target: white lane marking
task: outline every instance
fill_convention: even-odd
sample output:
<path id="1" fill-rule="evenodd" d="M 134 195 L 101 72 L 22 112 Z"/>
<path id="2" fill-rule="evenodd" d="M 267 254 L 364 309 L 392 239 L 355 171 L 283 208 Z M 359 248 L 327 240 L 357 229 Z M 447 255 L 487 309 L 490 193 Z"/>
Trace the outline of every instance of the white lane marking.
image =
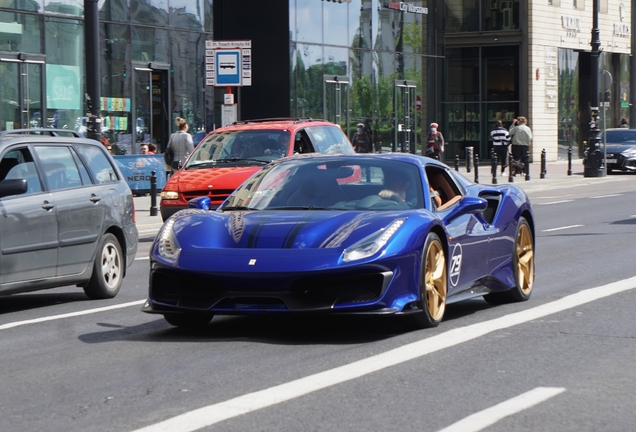
<path id="1" fill-rule="evenodd" d="M 575 200 L 559 200 L 561 201 L 556 201 L 544 203 L 535 203 L 532 205 L 550 205 L 564 203 L 572 202 Z"/>
<path id="2" fill-rule="evenodd" d="M 140 300 L 131 302 L 105 307 L 86 310 L 64 314 L 38 318 L 34 319 L 14 322 L 0 325 L 0 331 L 25 325 L 39 323 L 56 320 L 92 314 L 112 310 L 144 304 L 146 300 Z"/>
<path id="3" fill-rule="evenodd" d="M 149 256 L 142 256 L 144 257 L 139 257 L 135 258 L 135 261 L 140 260 L 149 260 Z"/>
<path id="4" fill-rule="evenodd" d="M 310 393 L 364 376 L 398 364 L 430 354 L 480 337 L 495 331 L 515 326 L 569 309 L 615 294 L 636 288 L 636 277 L 627 279 L 606 285 L 581 291 L 558 300 L 526 310 L 491 320 L 455 329 L 348 364 L 262 390 L 247 394 L 222 402 L 197 409 L 137 430 L 136 432 L 191 432 L 248 413 L 294 399 Z"/>
<path id="5" fill-rule="evenodd" d="M 595 199 L 611 197 L 622 196 L 622 194 L 607 194 L 609 195 L 605 195 L 589 197 L 591 199 Z"/>
<path id="6" fill-rule="evenodd" d="M 581 227 L 584 225 L 573 225 L 569 226 L 566 226 L 549 229 L 542 230 L 542 232 L 549 232 L 556 231 L 574 228 Z"/>
<path id="7" fill-rule="evenodd" d="M 538 387 L 532 390 L 477 413 L 471 415 L 439 431 L 440 432 L 477 432 L 482 430 L 502 419 L 534 406 L 551 398 L 565 391 L 565 388 L 549 387 Z"/>

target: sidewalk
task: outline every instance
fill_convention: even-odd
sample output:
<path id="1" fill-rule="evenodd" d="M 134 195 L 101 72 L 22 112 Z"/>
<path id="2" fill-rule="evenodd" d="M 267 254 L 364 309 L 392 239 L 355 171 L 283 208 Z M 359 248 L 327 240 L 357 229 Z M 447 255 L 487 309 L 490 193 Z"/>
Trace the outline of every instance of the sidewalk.
<path id="1" fill-rule="evenodd" d="M 583 176 L 583 167 L 581 159 L 572 160 L 571 175 L 568 175 L 568 161 L 547 162 L 544 178 L 541 178 L 541 163 L 530 163 L 529 181 L 525 176 L 516 175 L 512 179 L 514 184 L 527 192 L 577 187 L 583 187 L 587 185 L 624 180 L 625 176 L 611 176 L 595 178 L 587 178 Z M 157 216 L 150 216 L 151 204 L 151 199 L 150 195 L 134 197 L 137 225 L 140 239 L 147 241 L 152 240 L 163 223 L 159 211 L 159 195 L 156 200 Z M 493 184 L 491 172 L 491 167 L 489 163 L 482 163 L 477 171 L 479 184 Z M 471 181 L 475 181 L 475 171 L 474 166 L 470 173 L 467 172 L 465 161 L 460 161 L 459 172 Z M 508 171 L 502 176 L 498 167 L 497 185 L 503 185 L 510 184 Z M 449 166 L 454 169 L 454 161 L 450 161 Z"/>

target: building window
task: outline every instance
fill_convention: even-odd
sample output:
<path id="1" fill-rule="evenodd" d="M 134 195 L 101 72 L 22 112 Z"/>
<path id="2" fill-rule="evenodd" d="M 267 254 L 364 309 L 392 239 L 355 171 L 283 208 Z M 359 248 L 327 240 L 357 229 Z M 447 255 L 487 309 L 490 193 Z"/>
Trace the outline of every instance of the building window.
<path id="1" fill-rule="evenodd" d="M 584 10 L 585 8 L 585 0 L 573 0 L 573 5 L 575 9 L 580 10 Z"/>
<path id="2" fill-rule="evenodd" d="M 548 4 L 551 5 L 556 6 L 560 6 L 560 0 L 548 0 Z"/>
<path id="3" fill-rule="evenodd" d="M 603 13 L 606 14 L 608 13 L 608 0 L 600 0 L 599 5 L 599 13 Z"/>

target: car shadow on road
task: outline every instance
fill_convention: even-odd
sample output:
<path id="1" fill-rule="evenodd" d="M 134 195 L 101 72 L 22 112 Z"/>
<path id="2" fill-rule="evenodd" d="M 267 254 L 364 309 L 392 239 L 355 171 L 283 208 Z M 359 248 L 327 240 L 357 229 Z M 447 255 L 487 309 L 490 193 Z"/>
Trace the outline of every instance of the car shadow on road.
<path id="1" fill-rule="evenodd" d="M 3 296 L 0 305 L 0 315 L 4 314 L 48 307 L 63 304 L 79 302 L 87 302 L 91 301 L 82 290 L 70 293 L 49 293 L 43 294 L 42 292 L 22 294 L 15 294 L 7 296 Z"/>
<path id="2" fill-rule="evenodd" d="M 96 323 L 109 330 L 81 335 L 79 339 L 86 343 L 101 343 L 121 340 L 143 342 L 227 342 L 236 341 L 286 345 L 301 345 L 324 344 L 343 345 L 375 342 L 409 333 L 399 316 L 385 315 L 293 315 L 286 316 L 273 315 L 262 315 L 258 316 L 216 316 L 209 325 L 196 329 L 184 329 L 171 326 L 161 318 L 135 326 L 121 326 L 111 323 Z M 441 328 L 428 330 L 431 336 L 449 329 L 444 324 L 492 307 L 484 301 L 470 301 L 449 305 Z"/>

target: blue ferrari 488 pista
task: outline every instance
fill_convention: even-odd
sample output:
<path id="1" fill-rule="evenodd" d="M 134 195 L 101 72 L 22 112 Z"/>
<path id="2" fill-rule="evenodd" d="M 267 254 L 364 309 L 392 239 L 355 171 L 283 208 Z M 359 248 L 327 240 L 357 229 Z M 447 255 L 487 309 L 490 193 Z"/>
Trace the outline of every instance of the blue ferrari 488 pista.
<path id="1" fill-rule="evenodd" d="M 479 296 L 494 304 L 528 300 L 534 281 L 534 218 L 529 198 L 515 185 L 478 185 L 438 161 L 421 156 L 395 153 L 376 155 L 300 155 L 273 161 L 242 184 L 217 210 L 210 210 L 210 197 L 191 199 L 188 209 L 179 211 L 167 220 L 153 243 L 150 256 L 149 298 L 142 311 L 163 315 L 170 324 L 189 327 L 207 325 L 215 314 L 314 313 L 364 313 L 401 315 L 407 327 L 413 329 L 437 326 L 443 318 L 447 304 Z"/>

